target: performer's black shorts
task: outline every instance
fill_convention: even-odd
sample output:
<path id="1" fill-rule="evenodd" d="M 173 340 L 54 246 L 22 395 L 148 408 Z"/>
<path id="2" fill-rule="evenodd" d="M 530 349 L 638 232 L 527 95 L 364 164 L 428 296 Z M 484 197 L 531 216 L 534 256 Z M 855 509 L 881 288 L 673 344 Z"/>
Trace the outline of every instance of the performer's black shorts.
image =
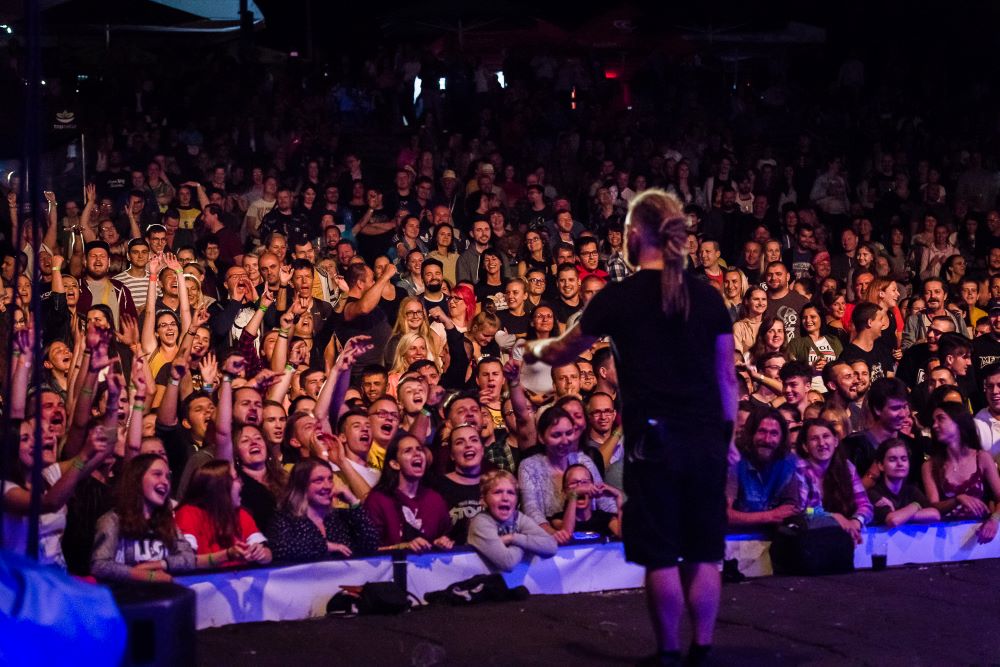
<path id="1" fill-rule="evenodd" d="M 623 517 L 623 535 L 627 559 L 651 569 L 671 567 L 683 562 L 709 563 L 724 559 L 725 532 L 727 521 L 725 495 L 728 443 L 722 428 L 717 426 L 695 435 L 666 437 L 659 455 L 641 459 L 631 457 L 626 460 L 624 484 L 627 497 Z"/>

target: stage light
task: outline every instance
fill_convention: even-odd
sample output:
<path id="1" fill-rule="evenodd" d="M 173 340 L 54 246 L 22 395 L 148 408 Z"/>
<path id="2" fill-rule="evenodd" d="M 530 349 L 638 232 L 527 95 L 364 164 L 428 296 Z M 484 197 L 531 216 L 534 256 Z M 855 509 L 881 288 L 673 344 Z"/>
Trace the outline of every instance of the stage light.
<path id="1" fill-rule="evenodd" d="M 446 78 L 444 77 L 440 77 L 438 81 L 439 90 L 443 91 L 446 90 Z"/>
<path id="2" fill-rule="evenodd" d="M 503 71 L 497 71 L 496 76 L 498 81 L 501 88 L 506 88 L 507 86 L 504 73 Z"/>
<path id="3" fill-rule="evenodd" d="M 422 79 L 418 76 L 414 78 L 414 83 L 413 102 L 415 103 L 420 95 L 422 90 Z"/>

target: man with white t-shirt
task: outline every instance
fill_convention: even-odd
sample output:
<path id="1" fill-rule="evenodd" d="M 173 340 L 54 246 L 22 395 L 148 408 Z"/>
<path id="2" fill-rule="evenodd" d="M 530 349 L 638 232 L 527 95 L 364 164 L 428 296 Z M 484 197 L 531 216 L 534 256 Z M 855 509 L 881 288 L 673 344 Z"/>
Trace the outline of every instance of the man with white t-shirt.
<path id="1" fill-rule="evenodd" d="M 372 442 L 372 427 L 367 413 L 359 410 L 352 410 L 345 413 L 338 422 L 338 431 L 343 447 L 334 446 L 330 448 L 331 461 L 335 464 L 336 475 L 347 484 L 353 494 L 363 501 L 380 477 L 381 471 L 369 465 L 367 461 Z"/>
<path id="2" fill-rule="evenodd" d="M 988 452 L 996 460 L 1000 455 L 1000 362 L 996 362 L 986 366 L 979 371 L 979 375 L 986 401 L 986 406 L 974 415 L 974 420 L 983 450 Z"/>

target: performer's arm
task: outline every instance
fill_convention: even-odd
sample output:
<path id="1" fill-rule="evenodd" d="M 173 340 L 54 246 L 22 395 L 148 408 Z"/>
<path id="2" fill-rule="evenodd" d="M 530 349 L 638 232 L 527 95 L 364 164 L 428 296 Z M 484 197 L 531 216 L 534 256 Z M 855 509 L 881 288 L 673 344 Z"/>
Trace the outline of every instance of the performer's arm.
<path id="1" fill-rule="evenodd" d="M 556 338 L 528 342 L 525 351 L 525 362 L 530 363 L 541 361 L 552 366 L 564 365 L 573 361 L 592 346 L 598 339 L 583 333 L 578 323 Z M 732 352 L 728 363 L 732 366 Z M 730 347 L 732 347 L 732 337 L 730 336 Z M 734 404 L 733 414 L 735 418 L 735 405 Z"/>

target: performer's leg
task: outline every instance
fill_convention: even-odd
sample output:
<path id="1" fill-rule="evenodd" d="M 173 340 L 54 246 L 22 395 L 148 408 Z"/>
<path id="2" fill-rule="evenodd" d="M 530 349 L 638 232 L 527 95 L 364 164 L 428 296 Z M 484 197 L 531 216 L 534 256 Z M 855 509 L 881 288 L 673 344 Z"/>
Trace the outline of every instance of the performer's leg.
<path id="1" fill-rule="evenodd" d="M 688 610 L 693 626 L 693 640 L 695 645 L 706 646 L 711 645 L 720 603 L 721 587 L 721 576 L 716 563 L 682 563 L 680 569 Z"/>
<path id="2" fill-rule="evenodd" d="M 680 650 L 680 620 L 684 607 L 684 593 L 678 568 L 676 566 L 646 571 L 646 592 L 649 611 L 651 617 L 659 651 L 670 651 L 675 652 Z"/>

